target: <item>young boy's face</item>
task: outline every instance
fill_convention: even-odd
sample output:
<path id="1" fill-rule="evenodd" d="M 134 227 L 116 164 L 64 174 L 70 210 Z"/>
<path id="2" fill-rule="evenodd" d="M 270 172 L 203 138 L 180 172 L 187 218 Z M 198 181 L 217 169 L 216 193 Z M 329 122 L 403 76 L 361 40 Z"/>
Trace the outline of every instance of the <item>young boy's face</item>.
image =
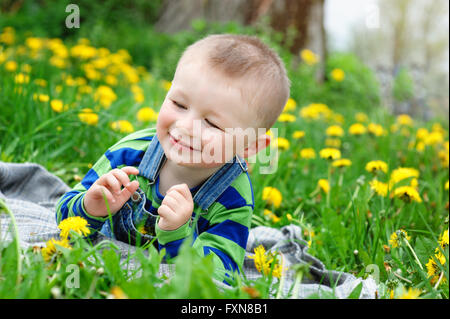
<path id="1" fill-rule="evenodd" d="M 253 128 L 256 122 L 254 111 L 250 110 L 242 96 L 237 82 L 234 83 L 213 70 L 197 59 L 190 59 L 179 64 L 173 80 L 172 85 L 161 107 L 157 122 L 157 135 L 167 157 L 176 163 L 184 166 L 209 168 L 221 166 L 233 158 L 237 154 L 243 154 L 244 146 L 241 142 L 245 139 L 245 143 L 252 142 L 252 137 L 247 137 L 233 129 L 242 128 Z"/>

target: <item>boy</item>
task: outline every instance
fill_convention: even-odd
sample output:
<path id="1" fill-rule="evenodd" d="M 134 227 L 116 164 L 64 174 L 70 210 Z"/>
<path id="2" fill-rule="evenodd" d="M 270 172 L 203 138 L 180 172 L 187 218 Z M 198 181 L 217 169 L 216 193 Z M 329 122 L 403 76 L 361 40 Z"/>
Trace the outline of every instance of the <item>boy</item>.
<path id="1" fill-rule="evenodd" d="M 161 107 L 155 128 L 146 129 L 130 134 L 111 147 L 95 164 L 80 183 L 62 197 L 57 206 L 57 223 L 69 216 L 82 216 L 88 221 L 91 228 L 111 237 L 133 244 L 148 242 L 156 236 L 158 249 L 165 249 L 169 256 L 176 256 L 181 244 L 194 227 L 194 241 L 192 245 L 201 256 L 212 254 L 216 270 L 213 277 L 223 281 L 228 271 L 238 271 L 243 263 L 254 204 L 253 190 L 244 158 L 254 155 L 270 145 L 270 137 L 264 133 L 274 124 L 288 99 L 290 83 L 282 61 L 275 53 L 255 37 L 223 34 L 209 36 L 191 45 L 185 50 L 178 63 L 171 86 Z M 107 199 L 112 218 L 108 214 L 103 194 Z M 191 223 L 199 213 L 197 225 Z"/>

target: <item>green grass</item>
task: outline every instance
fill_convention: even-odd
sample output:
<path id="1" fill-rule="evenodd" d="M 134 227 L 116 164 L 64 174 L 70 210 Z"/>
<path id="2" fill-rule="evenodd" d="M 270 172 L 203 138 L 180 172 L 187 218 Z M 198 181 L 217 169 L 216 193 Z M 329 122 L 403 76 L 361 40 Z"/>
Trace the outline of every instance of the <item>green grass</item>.
<path id="1" fill-rule="evenodd" d="M 392 288 L 398 297 L 403 287 L 420 288 L 422 298 L 448 298 L 448 280 L 435 287 L 428 278 L 426 264 L 435 253 L 439 237 L 448 227 L 448 191 L 443 188 L 449 177 L 448 162 L 438 158 L 445 150 L 444 141 L 448 141 L 448 123 L 444 123 L 443 141 L 435 145 L 427 145 L 423 153 L 407 146 L 414 141 L 419 126 L 431 130 L 435 121 L 423 123 L 415 121 L 412 127 L 407 126 L 397 131 L 390 130 L 397 119 L 376 104 L 368 115 L 370 122 L 381 124 L 388 134 L 377 137 L 369 134 L 355 136 L 348 133 L 348 129 L 355 121 L 355 110 L 339 107 L 339 113 L 343 118 L 344 136 L 340 138 L 342 157 L 352 160 L 352 165 L 341 169 L 330 167 L 331 163 L 318 157 L 320 150 L 326 146 L 326 128 L 336 122 L 323 118 L 312 120 L 300 117 L 298 111 L 308 104 L 301 104 L 292 113 L 298 118 L 292 123 L 276 123 L 278 135 L 290 140 L 290 148 L 280 151 L 276 173 L 267 175 L 260 174 L 261 163 L 253 164 L 251 175 L 255 199 L 253 226 L 264 225 L 278 228 L 293 223 L 302 227 L 306 239 L 311 241 L 310 254 L 322 260 L 328 269 L 349 272 L 366 279 L 374 264 L 379 271 L 380 298 L 389 298 Z M 101 107 L 95 99 L 95 89 L 104 83 L 105 70 L 100 80 L 86 79 L 93 93 L 79 94 L 79 85 L 70 85 L 62 79 L 63 74 L 86 78 L 82 65 L 86 62 L 71 56 L 67 58 L 69 68 L 59 69 L 49 63 L 52 53 L 46 48 L 35 59 L 28 48 L 22 54 L 18 48 L 21 43 L 0 46 L 0 160 L 11 162 L 37 162 L 72 186 L 79 181 L 105 150 L 128 133 L 111 129 L 111 123 L 118 120 L 128 120 L 136 130 L 154 126 L 156 122 L 139 122 L 135 116 L 141 107 L 149 106 L 157 112 L 166 94 L 162 80 L 151 76 L 152 69 L 141 73 L 138 84 L 144 91 L 145 101 L 137 103 L 133 98 L 132 85 L 123 74 L 117 76 L 119 83 L 111 86 L 118 98 L 107 108 Z M 278 293 L 279 282 L 267 275 L 256 281 L 239 278 L 230 290 L 220 291 L 210 277 L 212 262 L 207 258 L 199 258 L 186 245 L 174 262 L 184 268 L 170 281 L 158 278 L 157 274 L 161 256 L 151 247 L 138 247 L 133 257 L 141 263 L 138 269 L 127 271 L 126 265 L 121 265 L 115 246 L 108 242 L 95 246 L 76 236 L 72 240 L 73 249 L 62 249 L 54 260 L 46 263 L 38 250 L 21 250 L 19 260 L 16 242 L 8 244 L 0 242 L 0 298 L 102 298 L 114 296 L 118 286 L 129 298 L 250 298 L 242 287 L 253 287 L 262 299 Z M 382 160 L 389 164 L 389 172 L 378 176 L 378 180 L 388 181 L 390 172 L 399 167 L 413 167 L 420 171 L 418 190 L 423 202 L 404 203 L 401 199 L 375 195 L 368 182 L 374 177 L 364 167 L 370 160 Z M 261 196 L 265 186 L 277 187 L 284 198 L 280 207 L 268 206 Z M 391 234 L 402 228 L 412 237 L 409 241 L 413 251 L 404 243 L 396 249 L 389 244 Z M 92 108 L 99 116 L 97 125 L 89 125 L 80 121 L 78 114 L 84 108 Z M 308 160 L 300 158 L 299 151 L 306 147 L 314 147 L 318 158 Z M 51 108 L 50 101 L 58 98 L 69 106 L 68 111 L 56 112 Z M 74 274 L 69 265 L 76 265 L 80 282 L 80 288 L 69 287 Z M 331 187 L 328 195 L 317 187 L 318 179 L 329 179 Z M 6 70 L 6 61 L 16 61 L 19 67 L 13 72 Z M 18 72 L 29 76 L 28 83 L 15 83 Z M 299 140 L 292 139 L 292 133 L 297 130 L 305 130 L 306 136 Z M 42 103 L 32 97 L 37 93 L 47 94 L 50 100 Z M 330 95 L 339 95 L 340 86 L 346 86 L 345 81 L 329 86 L 336 89 Z M 276 222 L 263 212 L 268 208 L 280 219 Z M 301 86 L 295 85 L 291 96 L 302 96 Z M 437 264 L 448 279 L 448 264 Z M 47 85 L 43 87 L 36 84 L 34 79 L 46 79 Z M 351 79 L 356 70 L 346 71 L 346 79 Z M 443 251 L 448 262 L 448 246 Z M 346 96 L 341 94 L 338 100 L 345 100 Z M 417 265 L 415 253 L 422 266 Z M 320 99 L 308 102 L 321 103 Z"/>

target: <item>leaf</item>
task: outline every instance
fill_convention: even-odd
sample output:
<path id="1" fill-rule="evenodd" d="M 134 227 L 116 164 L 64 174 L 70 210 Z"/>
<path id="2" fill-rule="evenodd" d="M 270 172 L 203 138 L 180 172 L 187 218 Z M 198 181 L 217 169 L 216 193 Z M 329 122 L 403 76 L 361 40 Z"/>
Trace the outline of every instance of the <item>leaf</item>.
<path id="1" fill-rule="evenodd" d="M 418 257 L 422 264 L 426 264 L 427 263 L 429 258 L 433 255 L 435 248 L 439 245 L 436 242 L 428 238 L 421 236 L 422 237 L 418 237 L 415 243 L 414 249 Z"/>
<path id="2" fill-rule="evenodd" d="M 349 293 L 348 299 L 359 299 L 362 289 L 362 282 L 360 282 L 353 290 L 350 294 Z"/>

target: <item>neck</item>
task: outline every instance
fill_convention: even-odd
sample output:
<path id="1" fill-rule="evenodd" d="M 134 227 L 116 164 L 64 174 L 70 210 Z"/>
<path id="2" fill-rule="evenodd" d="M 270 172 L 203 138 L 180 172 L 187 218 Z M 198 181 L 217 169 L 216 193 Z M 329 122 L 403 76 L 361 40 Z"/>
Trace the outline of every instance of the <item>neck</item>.
<path id="1" fill-rule="evenodd" d="M 197 168 L 189 167 L 178 165 L 167 158 L 161 169 L 160 176 L 160 181 L 164 178 L 166 184 L 171 184 L 170 186 L 177 184 L 186 183 L 189 188 L 193 188 L 203 182 L 221 168 L 221 166 L 212 168 Z"/>

